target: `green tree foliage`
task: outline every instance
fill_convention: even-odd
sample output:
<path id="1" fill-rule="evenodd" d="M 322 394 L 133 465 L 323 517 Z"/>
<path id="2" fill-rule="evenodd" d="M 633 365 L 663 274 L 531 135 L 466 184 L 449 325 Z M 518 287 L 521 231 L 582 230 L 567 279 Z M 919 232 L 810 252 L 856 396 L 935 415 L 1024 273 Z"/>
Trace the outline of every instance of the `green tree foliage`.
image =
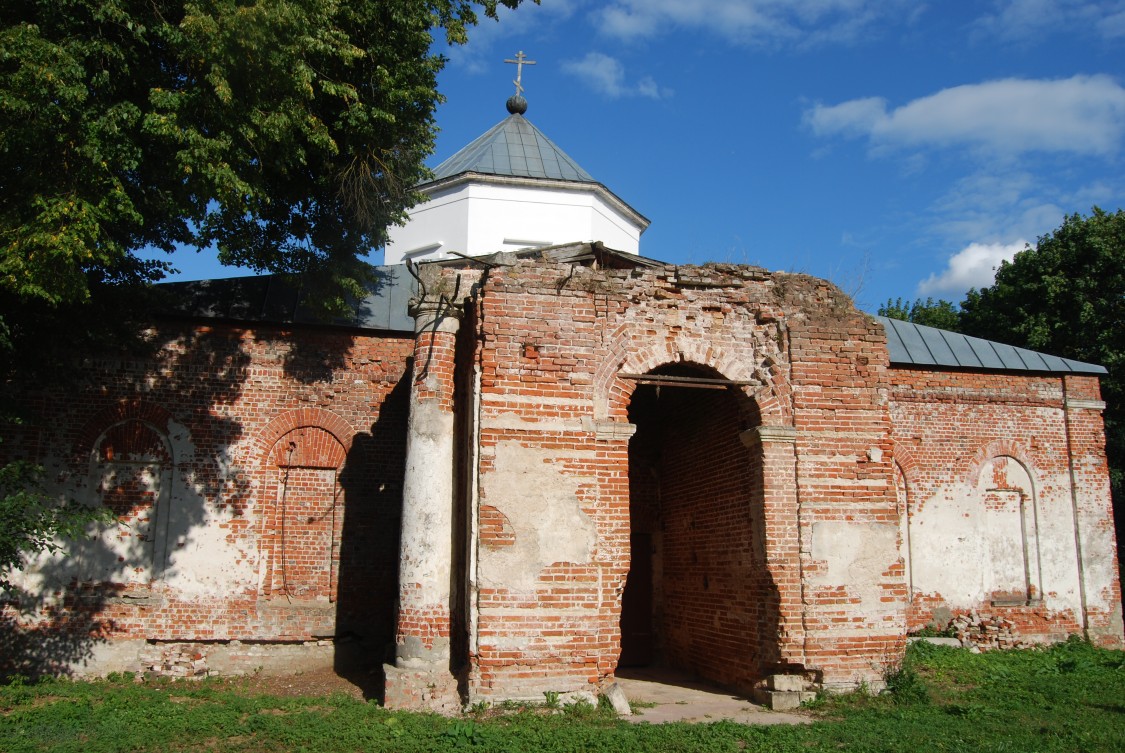
<path id="1" fill-rule="evenodd" d="M 1110 372 L 1101 379 L 1106 408 L 1107 445 L 1119 527 L 1125 514 L 1125 211 L 1108 213 L 1094 206 L 1090 216 L 1071 215 L 1053 232 L 1040 238 L 1035 248 L 1028 246 L 1009 262 L 1002 262 L 991 287 L 970 291 L 962 306 L 962 324 L 966 333 L 1078 360 L 1104 365 Z"/>
<path id="2" fill-rule="evenodd" d="M 0 591 L 15 593 L 8 576 L 22 564 L 24 557 L 43 551 L 55 551 L 62 540 L 83 535 L 90 524 L 105 523 L 113 518 L 108 508 L 97 509 L 53 498 L 43 490 L 43 467 L 26 459 L 27 453 L 12 439 L 21 436 L 19 424 L 29 415 L 19 400 L 19 383 L 33 383 L 44 380 L 56 381 L 77 376 L 71 369 L 75 352 L 116 351 L 148 347 L 136 337 L 137 323 L 130 317 L 143 308 L 143 289 L 139 299 L 97 295 L 101 286 L 95 285 L 91 301 L 53 306 L 41 300 L 22 301 L 17 308 L 0 307 L 0 403 L 0 500 Z M 8 303 L 18 298 L 0 291 L 0 302 Z M 13 631 L 0 617 L 0 633 Z M 4 650 L 12 648 L 0 638 Z"/>
<path id="3" fill-rule="evenodd" d="M 387 226 L 399 220 L 418 197 L 412 187 L 427 175 L 423 161 L 434 150 L 437 75 L 444 63 L 438 43 L 461 44 L 480 13 L 496 19 L 498 6 L 517 7 L 519 0 L 6 0 L 0 4 L 0 386 L 0 424 L 16 422 L 25 408 L 13 400 L 15 383 L 57 377 L 78 349 L 94 344 L 101 350 L 130 347 L 148 283 L 162 277 L 169 264 L 145 259 L 141 250 L 217 247 L 221 261 L 270 272 L 302 274 L 305 287 L 319 285 L 317 304 L 335 310 L 367 280 L 366 254 L 383 243 Z M 92 518 L 89 510 L 49 503 L 40 490 L 41 468 L 22 461 L 0 465 L 0 584 L 21 553 L 48 549 L 57 536 L 78 532 Z"/>
<path id="4" fill-rule="evenodd" d="M 924 300 L 918 298 L 913 303 L 905 301 L 901 298 L 890 299 L 884 304 L 880 306 L 877 313 L 882 316 L 951 331 L 960 331 L 960 314 L 956 305 L 949 301 L 942 299 L 935 301 L 932 297 Z"/>
<path id="5" fill-rule="evenodd" d="M 222 261 L 271 272 L 322 273 L 339 295 L 355 289 L 366 269 L 360 258 L 384 241 L 386 226 L 401 219 L 416 197 L 412 187 L 426 175 L 423 160 L 432 152 L 435 134 L 436 77 L 445 59 L 435 51 L 434 34 L 440 31 L 449 43 L 462 43 L 479 10 L 494 18 L 499 3 L 514 8 L 521 0 L 113 0 L 7 0 L 0 8 L 0 285 L 22 297 L 62 302 L 88 298 L 90 274 L 111 280 L 159 278 L 162 264 L 139 261 L 133 253 L 144 247 L 217 246 Z"/>
<path id="6" fill-rule="evenodd" d="M 62 540 L 82 535 L 88 523 L 105 522 L 111 517 L 107 508 L 96 509 L 74 503 L 58 504 L 45 495 L 41 487 L 42 468 L 29 462 L 17 461 L 0 466 L 0 590 L 11 590 L 10 574 L 21 565 L 27 554 L 43 551 L 57 551 Z"/>

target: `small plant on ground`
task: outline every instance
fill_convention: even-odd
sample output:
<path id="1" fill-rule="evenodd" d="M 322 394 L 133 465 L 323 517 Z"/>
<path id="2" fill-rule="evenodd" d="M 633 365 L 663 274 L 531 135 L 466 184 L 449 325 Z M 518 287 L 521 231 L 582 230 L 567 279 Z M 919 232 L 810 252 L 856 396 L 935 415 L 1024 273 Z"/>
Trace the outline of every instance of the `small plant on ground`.
<path id="1" fill-rule="evenodd" d="M 901 664 L 886 671 L 884 677 L 887 691 L 896 704 L 921 704 L 929 701 L 929 693 L 927 687 L 913 667 L 910 662 L 904 660 Z"/>
<path id="2" fill-rule="evenodd" d="M 600 697 L 598 707 L 583 698 L 578 698 L 574 702 L 570 703 L 563 707 L 563 713 L 567 718 L 579 720 L 590 720 L 600 715 L 601 705 Z"/>
<path id="3" fill-rule="evenodd" d="M 929 624 L 918 630 L 908 633 L 912 637 L 940 637 L 957 638 L 957 633 L 954 624 L 951 622 L 943 627 L 936 624 Z"/>
<path id="4" fill-rule="evenodd" d="M 474 744 L 475 738 L 479 737 L 477 725 L 472 721 L 454 721 L 446 730 L 441 733 L 441 737 L 452 742 L 458 747 L 465 746 L 470 746 Z"/>

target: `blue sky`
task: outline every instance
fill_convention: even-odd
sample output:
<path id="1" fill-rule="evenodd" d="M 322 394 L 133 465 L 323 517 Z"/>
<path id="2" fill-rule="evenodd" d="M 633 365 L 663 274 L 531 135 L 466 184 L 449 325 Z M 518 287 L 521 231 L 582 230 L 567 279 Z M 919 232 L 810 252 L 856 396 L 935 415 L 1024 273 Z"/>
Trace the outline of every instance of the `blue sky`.
<path id="1" fill-rule="evenodd" d="M 641 254 L 674 263 L 735 262 L 813 274 L 834 280 L 870 312 L 890 297 L 934 296 L 959 301 L 969 287 L 990 284 L 993 266 L 1060 224 L 1065 214 L 1125 207 L 1125 0 L 991 0 L 924 3 L 907 0 L 545 0 L 482 22 L 465 47 L 452 49 L 439 85 L 447 100 L 439 109 L 436 165 L 507 115 L 503 101 L 514 92 L 515 67 L 502 62 L 522 49 L 537 64 L 523 69 L 528 118 L 590 173 L 653 222 L 641 239 Z M 175 259 L 187 278 L 228 273 Z"/>

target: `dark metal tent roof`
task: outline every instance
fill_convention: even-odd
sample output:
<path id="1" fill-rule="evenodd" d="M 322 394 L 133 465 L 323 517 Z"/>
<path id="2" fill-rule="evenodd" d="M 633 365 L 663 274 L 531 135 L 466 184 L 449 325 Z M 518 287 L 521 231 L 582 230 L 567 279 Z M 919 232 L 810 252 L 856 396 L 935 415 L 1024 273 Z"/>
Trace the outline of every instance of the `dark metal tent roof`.
<path id="1" fill-rule="evenodd" d="M 513 113 L 439 165 L 434 171 L 434 182 L 468 172 L 505 176 L 550 179 L 595 183 L 595 179 L 521 114 Z"/>

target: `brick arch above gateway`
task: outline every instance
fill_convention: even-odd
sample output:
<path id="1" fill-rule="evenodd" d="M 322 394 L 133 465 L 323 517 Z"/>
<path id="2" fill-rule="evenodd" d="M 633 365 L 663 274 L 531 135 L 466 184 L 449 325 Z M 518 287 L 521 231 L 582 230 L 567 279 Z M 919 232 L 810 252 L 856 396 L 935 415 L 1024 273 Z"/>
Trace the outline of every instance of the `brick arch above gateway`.
<path id="1" fill-rule="evenodd" d="M 688 364 L 710 369 L 720 378 L 736 382 L 752 382 L 739 387 L 740 393 L 756 403 L 763 425 L 789 425 L 792 420 L 791 391 L 779 354 L 768 354 L 754 360 L 739 357 L 715 342 L 682 336 L 674 339 L 661 338 L 654 335 L 638 336 L 635 328 L 621 327 L 617 332 L 594 376 L 596 418 L 601 419 L 611 416 L 626 416 L 635 381 L 618 378 L 621 373 L 646 374 L 671 364 Z"/>

